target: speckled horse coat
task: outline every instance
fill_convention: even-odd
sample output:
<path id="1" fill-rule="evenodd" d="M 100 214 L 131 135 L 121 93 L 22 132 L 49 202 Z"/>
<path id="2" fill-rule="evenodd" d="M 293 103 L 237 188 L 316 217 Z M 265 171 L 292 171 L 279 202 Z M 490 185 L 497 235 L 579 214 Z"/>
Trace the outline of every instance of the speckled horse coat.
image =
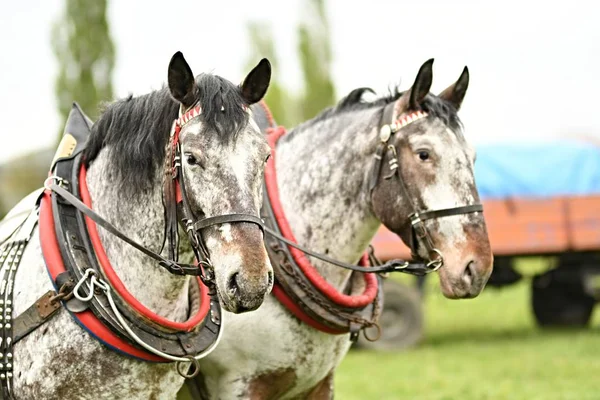
<path id="1" fill-rule="evenodd" d="M 382 223 L 407 240 L 407 217 L 410 212 L 407 200 L 400 197 L 397 182 L 382 180 L 371 196 L 366 186 L 378 140 L 380 119 L 384 105 L 395 101 L 395 118 L 416 109 L 428 111 L 429 116 L 408 126 L 396 134 L 394 143 L 400 155 L 402 173 L 413 201 L 424 209 L 440 209 L 479 202 L 473 176 L 474 151 L 467 145 L 456 113 L 467 89 L 468 75 L 466 68 L 458 81 L 438 96 L 430 95 L 432 59 L 423 65 L 411 90 L 366 104 L 360 99 L 368 89 L 356 89 L 336 106 L 285 135 L 277 145 L 276 169 L 281 203 L 298 243 L 345 262 L 357 262 Z M 314 329 L 296 318 L 270 295 L 256 312 L 236 315 L 225 313 L 227 327 L 219 348 L 202 362 L 202 376 L 198 378 L 196 387 L 203 397 L 213 399 L 328 399 L 333 397 L 333 374 L 350 347 L 349 335 L 330 335 Z M 437 246 L 444 253 L 446 264 L 440 271 L 442 289 L 447 297 L 460 298 L 474 297 L 481 291 L 491 272 L 491 254 L 482 213 L 449 217 L 427 223 Z M 346 270 L 312 259 L 314 267 L 340 291 L 346 286 L 351 274 Z"/>
<path id="2" fill-rule="evenodd" d="M 109 105 L 93 128 L 85 155 L 88 164 L 87 181 L 94 209 L 125 234 L 155 252 L 160 252 L 164 241 L 163 173 L 162 167 L 171 127 L 181 107 L 187 109 L 196 104 L 202 106 L 202 115 L 182 130 L 180 139 L 184 157 L 183 174 L 188 183 L 188 195 L 194 211 L 210 216 L 239 212 L 257 215 L 262 201 L 260 191 L 264 162 L 269 153 L 268 145 L 247 112 L 249 105 L 261 99 L 267 89 L 270 77 L 270 66 L 266 60 L 262 60 L 239 87 L 215 75 L 203 74 L 195 78 L 180 52 L 176 53 L 169 67 L 169 87 L 135 98 L 131 97 Z M 57 315 L 15 345 L 14 352 L 14 394 L 16 399 L 64 400 L 69 399 L 174 399 L 183 382 L 174 365 L 144 362 L 129 358 L 106 348 L 76 324 L 64 308 Z M 258 227 L 225 224 L 206 230 L 205 238 L 217 276 L 217 286 L 224 308 L 234 312 L 258 307 L 272 287 L 272 272 Z M 155 313 L 178 322 L 188 319 L 188 286 L 191 278 L 171 275 L 152 260 L 100 228 L 100 238 L 113 267 L 128 290 L 143 304 Z M 16 277 L 13 315 L 19 315 L 52 287 L 42 256 L 37 228 L 24 254 Z M 233 275 L 239 285 L 232 293 L 227 279 Z M 181 254 L 182 262 L 192 262 L 191 257 Z"/>

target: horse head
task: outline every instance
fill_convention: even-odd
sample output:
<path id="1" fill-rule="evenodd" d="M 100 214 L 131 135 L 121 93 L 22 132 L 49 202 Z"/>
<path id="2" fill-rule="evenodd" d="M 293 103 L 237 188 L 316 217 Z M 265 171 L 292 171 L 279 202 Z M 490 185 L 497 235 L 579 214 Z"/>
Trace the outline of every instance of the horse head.
<path id="1" fill-rule="evenodd" d="M 457 81 L 437 96 L 430 93 L 433 59 L 422 65 L 411 88 L 398 96 L 389 108 L 392 124 L 382 127 L 381 134 L 382 143 L 389 144 L 382 153 L 382 166 L 372 191 L 372 207 L 377 218 L 389 229 L 400 236 L 411 248 L 415 257 L 422 259 L 438 270 L 443 294 L 449 298 L 471 298 L 477 296 L 483 289 L 491 273 L 493 257 L 479 200 L 474 174 L 475 152 L 464 137 L 462 125 L 457 114 L 466 93 L 469 81 L 469 73 L 466 67 Z M 391 179 L 396 174 L 399 179 Z"/>
<path id="2" fill-rule="evenodd" d="M 192 216 L 207 218 L 232 215 L 258 215 L 262 201 L 261 183 L 265 164 L 270 154 L 270 148 L 250 115 L 249 106 L 261 100 L 269 86 L 271 71 L 270 63 L 265 58 L 251 71 L 239 87 L 216 75 L 202 74 L 195 77 L 182 54 L 178 52 L 172 57 L 168 71 L 168 84 L 171 95 L 181 106 L 183 112 L 193 110 L 189 122 L 182 126 L 178 134 L 182 180 L 185 184 L 185 193 Z M 259 225 L 242 220 L 216 223 L 199 231 L 213 265 L 217 289 L 225 309 L 235 313 L 253 310 L 259 307 L 273 286 L 273 272 L 263 242 L 263 236 Z"/>

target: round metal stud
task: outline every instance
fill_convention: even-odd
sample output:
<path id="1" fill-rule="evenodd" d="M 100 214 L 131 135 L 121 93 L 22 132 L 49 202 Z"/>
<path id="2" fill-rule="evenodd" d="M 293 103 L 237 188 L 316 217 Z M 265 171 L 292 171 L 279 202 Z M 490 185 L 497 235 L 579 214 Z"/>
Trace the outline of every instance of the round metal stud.
<path id="1" fill-rule="evenodd" d="M 387 125 L 382 126 L 380 130 L 380 140 L 385 143 L 386 142 L 388 141 L 391 135 L 391 128 L 389 124 L 385 124 Z"/>

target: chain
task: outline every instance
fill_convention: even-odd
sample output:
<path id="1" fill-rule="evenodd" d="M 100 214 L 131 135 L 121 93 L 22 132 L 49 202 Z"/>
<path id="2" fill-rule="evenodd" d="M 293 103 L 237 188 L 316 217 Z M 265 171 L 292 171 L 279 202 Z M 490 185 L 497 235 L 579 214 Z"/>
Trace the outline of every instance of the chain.
<path id="1" fill-rule="evenodd" d="M 70 279 L 62 285 L 59 290 L 57 294 L 53 296 L 49 300 L 51 304 L 55 304 L 58 301 L 67 301 L 74 297 L 73 291 L 75 286 L 73 279 Z"/>

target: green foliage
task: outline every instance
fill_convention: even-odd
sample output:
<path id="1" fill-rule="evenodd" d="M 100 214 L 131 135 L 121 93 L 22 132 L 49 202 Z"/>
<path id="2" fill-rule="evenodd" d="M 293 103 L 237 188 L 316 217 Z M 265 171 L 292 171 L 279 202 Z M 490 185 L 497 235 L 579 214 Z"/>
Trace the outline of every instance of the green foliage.
<path id="1" fill-rule="evenodd" d="M 286 126 L 292 126 L 299 122 L 296 109 L 293 104 L 294 100 L 290 93 L 287 92 L 278 79 L 279 74 L 277 73 L 279 62 L 275 49 L 272 32 L 270 27 L 264 23 L 250 21 L 247 25 L 247 29 L 252 50 L 251 55 L 247 64 L 247 71 L 254 67 L 260 58 L 267 58 L 271 63 L 273 70 L 271 81 L 266 95 L 264 99 L 268 105 L 277 123 Z"/>
<path id="2" fill-rule="evenodd" d="M 59 135 L 57 143 L 62 135 L 64 123 L 74 101 L 78 102 L 86 113 L 93 119 L 97 117 L 99 103 L 112 99 L 113 94 L 111 81 L 115 58 L 114 47 L 110 36 L 107 18 L 107 0 L 66 0 L 65 11 L 53 25 L 51 36 L 51 41 L 54 53 L 58 61 L 58 74 L 55 84 L 55 92 L 60 113 L 63 118 L 58 129 Z M 27 154 L 1 166 L 0 171 L 0 185 L 3 189 L 0 195 L 0 216 L 10 209 L 16 202 L 36 188 L 41 187 L 49 168 L 54 148 L 40 150 Z"/>
<path id="3" fill-rule="evenodd" d="M 328 20 L 325 10 L 325 0 L 305 0 L 307 14 L 298 28 L 299 40 L 299 52 L 304 81 L 304 92 L 301 102 L 302 116 L 304 120 L 311 119 L 324 109 L 335 104 L 335 90 L 330 71 L 332 59 L 331 43 Z"/>
<path id="4" fill-rule="evenodd" d="M 55 84 L 55 91 L 59 109 L 64 121 L 69 113 L 73 101 L 78 102 L 84 111 L 94 120 L 98 114 L 98 106 L 101 102 L 112 99 L 112 75 L 115 59 L 115 52 L 113 43 L 110 35 L 107 17 L 107 0 L 66 0 L 66 7 L 65 12 L 54 24 L 52 31 L 52 44 L 54 53 L 59 63 L 58 74 Z M 61 134 L 64 125 L 59 126 Z"/>
<path id="5" fill-rule="evenodd" d="M 324 109 L 335 103 L 335 90 L 330 71 L 332 58 L 328 19 L 325 11 L 324 0 L 305 0 L 302 6 L 306 13 L 298 28 L 298 51 L 304 84 L 301 95 L 296 95 L 282 85 L 278 68 L 279 63 L 270 26 L 264 22 L 249 22 L 247 26 L 248 35 L 252 50 L 250 59 L 247 64 L 248 68 L 252 68 L 261 57 L 268 57 L 273 67 L 273 76 L 265 100 L 272 112 L 277 123 L 288 127 L 292 127 L 315 116 Z"/>
<path id="6" fill-rule="evenodd" d="M 36 150 L 18 157 L 5 164 L 0 165 L 0 186 L 2 189 L 0 192 L 0 219 L 17 203 L 25 196 L 43 185 L 44 180 L 47 176 L 49 167 L 55 150 L 46 148 L 44 149 Z"/>

